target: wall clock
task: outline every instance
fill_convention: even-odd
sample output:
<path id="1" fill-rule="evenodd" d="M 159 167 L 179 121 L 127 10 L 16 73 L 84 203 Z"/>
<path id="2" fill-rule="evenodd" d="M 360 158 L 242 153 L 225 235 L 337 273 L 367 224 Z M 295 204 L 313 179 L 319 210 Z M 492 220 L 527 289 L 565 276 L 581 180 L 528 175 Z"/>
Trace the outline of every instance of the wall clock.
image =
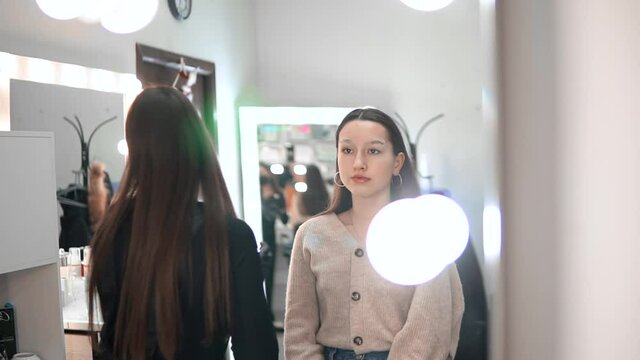
<path id="1" fill-rule="evenodd" d="M 192 0 L 168 0 L 169 7 L 172 14 L 177 20 L 186 20 L 190 16 L 192 8 Z"/>

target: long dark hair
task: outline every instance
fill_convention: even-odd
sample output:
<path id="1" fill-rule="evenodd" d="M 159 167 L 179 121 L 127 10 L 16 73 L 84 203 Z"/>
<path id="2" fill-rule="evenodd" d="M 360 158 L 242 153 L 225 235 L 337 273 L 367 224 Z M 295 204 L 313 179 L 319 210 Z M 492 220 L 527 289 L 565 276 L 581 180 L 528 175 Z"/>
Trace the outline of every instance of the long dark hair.
<path id="1" fill-rule="evenodd" d="M 181 267 L 186 265 L 187 281 L 193 282 L 192 260 L 196 251 L 191 240 L 194 223 L 195 208 L 199 192 L 204 199 L 203 206 L 204 252 L 206 267 L 203 288 L 205 341 L 229 335 L 231 320 L 230 283 L 227 230 L 227 218 L 236 216 L 206 127 L 193 106 L 183 94 L 170 87 L 147 88 L 135 99 L 127 115 L 126 134 L 129 152 L 119 191 L 92 241 L 92 268 L 89 283 L 89 304 L 94 304 L 102 285 L 101 280 L 112 275 L 115 238 L 127 214 L 132 213 L 131 235 L 125 247 L 126 257 L 123 262 L 121 291 L 116 316 L 113 354 L 120 359 L 142 359 L 146 357 L 147 336 L 150 319 L 155 319 L 159 348 L 163 357 L 169 359 L 175 358 L 182 329 L 178 281 Z M 93 306 L 89 306 L 90 324 L 94 317 Z"/>
<path id="2" fill-rule="evenodd" d="M 307 185 L 307 191 L 300 194 L 298 206 L 302 214 L 308 216 L 314 216 L 326 210 L 329 204 L 329 196 L 321 173 L 318 167 L 314 165 L 306 165 L 307 171 L 305 177 L 305 181 Z"/>
<path id="3" fill-rule="evenodd" d="M 404 153 L 405 157 L 404 163 L 400 171 L 402 182 L 394 177 L 391 183 L 391 202 L 399 199 L 419 196 L 420 192 L 415 173 L 400 131 L 394 120 L 385 113 L 375 108 L 361 108 L 354 110 L 347 114 L 338 127 L 336 133 L 336 148 L 338 147 L 339 135 L 344 126 L 350 122 L 356 120 L 371 121 L 380 124 L 386 129 L 393 147 L 393 152 L 396 156 L 400 153 Z M 323 214 L 335 212 L 337 215 L 352 208 L 352 194 L 346 187 L 342 187 L 335 184 L 331 205 Z M 337 158 L 336 160 L 336 169 L 338 169 Z"/>

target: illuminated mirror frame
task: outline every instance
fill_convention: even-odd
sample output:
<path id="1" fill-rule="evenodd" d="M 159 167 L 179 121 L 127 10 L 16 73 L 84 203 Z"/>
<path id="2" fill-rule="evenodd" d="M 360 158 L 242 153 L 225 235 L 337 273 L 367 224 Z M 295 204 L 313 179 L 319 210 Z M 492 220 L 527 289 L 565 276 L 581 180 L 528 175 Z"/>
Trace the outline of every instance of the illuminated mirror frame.
<path id="1" fill-rule="evenodd" d="M 258 244 L 262 242 L 262 229 L 261 198 L 259 182 L 259 162 L 258 129 L 259 125 L 339 125 L 342 120 L 353 108 L 320 107 L 239 107 L 241 156 L 242 160 L 243 218 L 253 230 Z"/>
<path id="2" fill-rule="evenodd" d="M 14 79 L 54 85 L 59 85 L 76 88 L 123 94 L 124 100 L 124 114 L 126 114 L 130 105 L 143 88 L 135 74 L 119 73 L 101 69 L 92 68 L 66 63 L 62 63 L 36 58 L 15 55 L 10 53 L 0 52 L 0 131 L 10 131 L 10 80 Z"/>

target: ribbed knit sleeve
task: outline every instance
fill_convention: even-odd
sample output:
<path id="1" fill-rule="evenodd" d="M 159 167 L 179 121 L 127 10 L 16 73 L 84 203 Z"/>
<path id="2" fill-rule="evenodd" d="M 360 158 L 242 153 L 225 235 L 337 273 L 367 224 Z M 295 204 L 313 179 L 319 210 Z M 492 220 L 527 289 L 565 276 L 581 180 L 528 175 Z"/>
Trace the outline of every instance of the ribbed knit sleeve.
<path id="1" fill-rule="evenodd" d="M 452 264 L 446 268 L 434 279 L 416 287 L 405 323 L 393 341 L 388 360 L 437 360 L 450 359 L 454 357 L 458 341 L 462 316 L 464 309 L 464 302 L 461 285 L 456 266 Z"/>
<path id="2" fill-rule="evenodd" d="M 316 334 L 320 325 L 318 298 L 316 291 L 316 280 L 310 266 L 310 253 L 304 249 L 304 235 L 307 228 L 304 223 L 296 233 L 291 259 L 288 281 L 284 339 L 285 359 L 290 360 L 323 360 L 323 346 L 317 343 Z"/>

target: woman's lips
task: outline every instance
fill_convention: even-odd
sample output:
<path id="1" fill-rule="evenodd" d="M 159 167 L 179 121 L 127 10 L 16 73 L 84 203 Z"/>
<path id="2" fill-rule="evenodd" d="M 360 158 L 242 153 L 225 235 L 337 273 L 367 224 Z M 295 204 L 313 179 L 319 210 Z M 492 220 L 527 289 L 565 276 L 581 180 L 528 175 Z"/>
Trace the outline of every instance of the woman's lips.
<path id="1" fill-rule="evenodd" d="M 365 183 L 369 181 L 370 179 L 370 178 L 363 176 L 354 176 L 351 178 L 353 182 L 358 183 Z"/>

